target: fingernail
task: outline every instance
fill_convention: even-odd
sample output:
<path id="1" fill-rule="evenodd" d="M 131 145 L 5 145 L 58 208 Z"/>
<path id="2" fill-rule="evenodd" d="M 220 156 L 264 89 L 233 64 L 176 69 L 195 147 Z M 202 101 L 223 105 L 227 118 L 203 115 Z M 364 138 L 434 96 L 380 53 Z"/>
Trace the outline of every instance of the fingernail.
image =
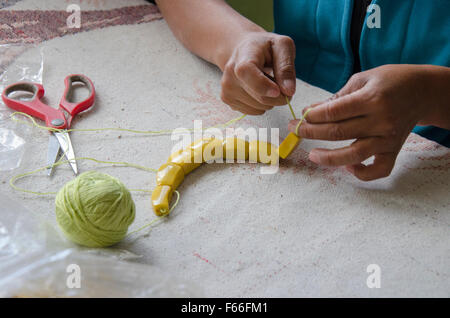
<path id="1" fill-rule="evenodd" d="M 319 163 L 319 156 L 316 154 L 318 153 L 316 153 L 312 151 L 313 152 L 310 152 L 309 156 L 309 160 L 317 164 Z"/>
<path id="2" fill-rule="evenodd" d="M 337 94 L 333 94 L 333 95 L 326 100 L 326 101 L 330 101 L 334 100 L 338 98 L 338 95 Z"/>
<path id="3" fill-rule="evenodd" d="M 295 82 L 291 80 L 283 80 L 282 84 L 287 93 L 291 96 L 295 93 Z"/>
<path id="4" fill-rule="evenodd" d="M 270 97 L 278 97 L 280 93 L 278 89 L 272 88 L 270 88 L 267 93 L 267 96 Z"/>

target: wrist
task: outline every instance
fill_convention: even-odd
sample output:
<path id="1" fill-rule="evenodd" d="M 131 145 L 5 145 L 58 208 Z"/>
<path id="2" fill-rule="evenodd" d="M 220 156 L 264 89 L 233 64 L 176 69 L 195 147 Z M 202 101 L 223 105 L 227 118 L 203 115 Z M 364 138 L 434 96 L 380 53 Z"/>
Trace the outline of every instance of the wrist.
<path id="1" fill-rule="evenodd" d="M 430 65 L 424 65 L 422 71 L 424 76 L 422 80 L 426 83 L 424 106 L 425 112 L 423 117 L 419 122 L 420 125 L 432 125 L 447 129 L 450 129 L 450 68 L 446 67 Z"/>

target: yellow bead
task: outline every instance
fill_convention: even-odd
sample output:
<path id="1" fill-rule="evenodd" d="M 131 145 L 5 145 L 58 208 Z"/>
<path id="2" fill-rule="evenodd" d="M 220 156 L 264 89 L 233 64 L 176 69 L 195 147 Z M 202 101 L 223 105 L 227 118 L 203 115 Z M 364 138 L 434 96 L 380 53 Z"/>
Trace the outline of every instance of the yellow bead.
<path id="1" fill-rule="evenodd" d="M 204 150 L 206 146 L 214 140 L 214 138 L 204 138 L 196 140 L 187 148 L 186 147 L 186 152 L 189 148 L 192 150 L 193 154 L 194 161 L 193 162 L 197 163 L 201 163 L 205 161 L 203 157 Z"/>
<path id="2" fill-rule="evenodd" d="M 161 216 L 165 214 L 169 213 L 170 207 L 170 201 L 172 197 L 173 191 L 173 190 L 170 186 L 164 185 L 158 185 L 153 191 L 152 193 L 151 200 L 154 211 L 156 215 Z"/>
<path id="3" fill-rule="evenodd" d="M 258 162 L 268 164 L 273 164 L 278 162 L 278 154 L 276 151 L 275 146 L 269 143 L 262 141 L 254 140 L 249 142 L 249 162 Z"/>
<path id="4" fill-rule="evenodd" d="M 157 173 L 156 176 L 157 185 L 167 185 L 169 186 L 174 190 L 178 187 L 183 180 L 184 178 L 184 171 L 179 165 L 171 163 L 165 163 L 159 168 Z"/>
<path id="5" fill-rule="evenodd" d="M 235 137 L 229 137 L 231 138 L 226 138 L 223 142 L 223 158 L 225 159 L 245 161 L 249 158 L 249 143 L 243 139 L 242 139 Z"/>
<path id="6" fill-rule="evenodd" d="M 188 147 L 184 149 L 181 149 L 171 155 L 168 160 L 168 163 L 172 163 L 176 164 L 182 168 L 185 175 L 189 173 L 193 170 L 200 166 L 203 162 L 207 161 L 211 161 L 217 158 L 222 156 L 222 153 L 214 151 L 220 148 L 222 151 L 222 140 L 213 138 L 204 138 L 195 141 Z"/>
<path id="7" fill-rule="evenodd" d="M 172 154 L 171 155 L 168 160 L 168 163 L 173 163 L 179 166 L 183 169 L 185 175 L 189 173 L 201 165 L 201 162 L 194 162 L 194 152 L 190 149 L 180 149 L 180 150 Z"/>
<path id="8" fill-rule="evenodd" d="M 222 162 L 223 156 L 223 145 L 222 147 L 223 140 L 221 139 L 213 139 L 203 147 L 203 161 L 206 162 L 210 162 L 215 161 L 215 160 L 220 158 L 222 160 L 219 162 Z"/>
<path id="9" fill-rule="evenodd" d="M 296 149 L 297 145 L 301 142 L 301 137 L 299 137 L 293 133 L 292 132 L 288 134 L 288 135 L 283 141 L 280 145 L 277 151 L 278 151 L 279 156 L 284 159 L 289 156 L 289 155 L 292 151 Z"/>

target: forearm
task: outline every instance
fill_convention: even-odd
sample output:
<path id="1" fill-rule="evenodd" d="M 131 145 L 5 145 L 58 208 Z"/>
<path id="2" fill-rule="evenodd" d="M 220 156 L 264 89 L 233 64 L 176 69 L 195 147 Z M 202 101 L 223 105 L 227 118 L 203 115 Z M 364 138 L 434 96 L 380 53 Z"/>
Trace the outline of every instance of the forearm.
<path id="1" fill-rule="evenodd" d="M 175 36 L 182 42 L 184 46 L 195 54 L 216 65 L 223 70 L 224 66 L 231 55 L 233 49 L 245 35 L 251 32 L 265 32 L 264 30 L 235 11 L 223 0 L 184 0 L 180 1 L 168 0 L 156 0 L 160 10 Z"/>
<path id="2" fill-rule="evenodd" d="M 431 96 L 430 105 L 431 112 L 429 118 L 426 119 L 426 124 L 436 126 L 450 130 L 450 68 L 441 66 L 425 65 L 425 71 L 431 83 L 428 94 Z"/>

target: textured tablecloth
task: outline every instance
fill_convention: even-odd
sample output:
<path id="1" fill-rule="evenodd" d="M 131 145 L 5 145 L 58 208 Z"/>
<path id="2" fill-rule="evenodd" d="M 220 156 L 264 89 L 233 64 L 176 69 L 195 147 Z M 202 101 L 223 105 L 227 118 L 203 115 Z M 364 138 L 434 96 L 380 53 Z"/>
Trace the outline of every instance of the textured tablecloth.
<path id="1" fill-rule="evenodd" d="M 187 177 L 180 188 L 181 198 L 179 205 L 170 217 L 152 227 L 130 237 L 115 247 L 141 255 L 140 262 L 157 266 L 198 284 L 207 296 L 361 296 L 365 297 L 406 296 L 450 296 L 450 153 L 448 149 L 412 134 L 403 147 L 392 175 L 388 178 L 368 183 L 360 182 L 341 168 L 320 167 L 307 160 L 307 151 L 319 145 L 336 147 L 340 144 L 305 140 L 289 159 L 281 162 L 279 172 L 272 175 L 261 175 L 257 164 L 222 164 L 204 165 Z M 192 128 L 194 119 L 202 119 L 204 126 L 221 123 L 239 115 L 220 101 L 220 71 L 191 54 L 178 43 L 155 7 L 140 0 L 81 1 L 82 29 L 68 29 L 65 24 L 68 1 L 4 1 L 0 2 L 0 43 L 29 42 L 38 46 L 14 58 L 13 63 L 37 54 L 42 47 L 44 54 L 43 82 L 48 102 L 56 106 L 63 90 L 63 78 L 70 73 L 84 73 L 94 81 L 98 95 L 95 108 L 74 120 L 73 128 L 120 127 L 157 130 L 181 127 Z M 108 160 L 133 162 L 156 168 L 166 161 L 174 144 L 168 136 L 140 136 L 117 132 L 95 133 L 74 132 L 71 136 L 76 155 Z M 25 155 L 18 169 L 0 173 L 0 192 L 21 202 L 46 220 L 55 223 L 53 196 L 42 197 L 16 192 L 8 186 L 10 176 L 45 165 L 47 133 L 17 125 L 14 131 L 27 141 Z M 112 168 L 80 160 L 78 164 L 81 171 L 95 169 L 117 176 L 130 188 L 154 188 L 155 175 L 130 168 Z M 19 181 L 18 185 L 37 190 L 57 190 L 73 176 L 68 165 L 57 167 L 51 180 L 43 173 Z M 291 115 L 286 107 L 280 107 L 263 116 L 247 118 L 237 125 L 260 127 L 279 127 L 281 138 L 287 134 L 286 125 Z M 298 81 L 298 89 L 293 101 L 297 113 L 310 103 L 327 98 L 329 93 Z M 133 193 L 138 211 L 132 230 L 155 218 L 147 194 Z M 368 288 L 366 268 L 371 264 L 377 264 L 381 270 L 381 288 Z M 0 105 L 4 122 L 11 112 Z"/>

